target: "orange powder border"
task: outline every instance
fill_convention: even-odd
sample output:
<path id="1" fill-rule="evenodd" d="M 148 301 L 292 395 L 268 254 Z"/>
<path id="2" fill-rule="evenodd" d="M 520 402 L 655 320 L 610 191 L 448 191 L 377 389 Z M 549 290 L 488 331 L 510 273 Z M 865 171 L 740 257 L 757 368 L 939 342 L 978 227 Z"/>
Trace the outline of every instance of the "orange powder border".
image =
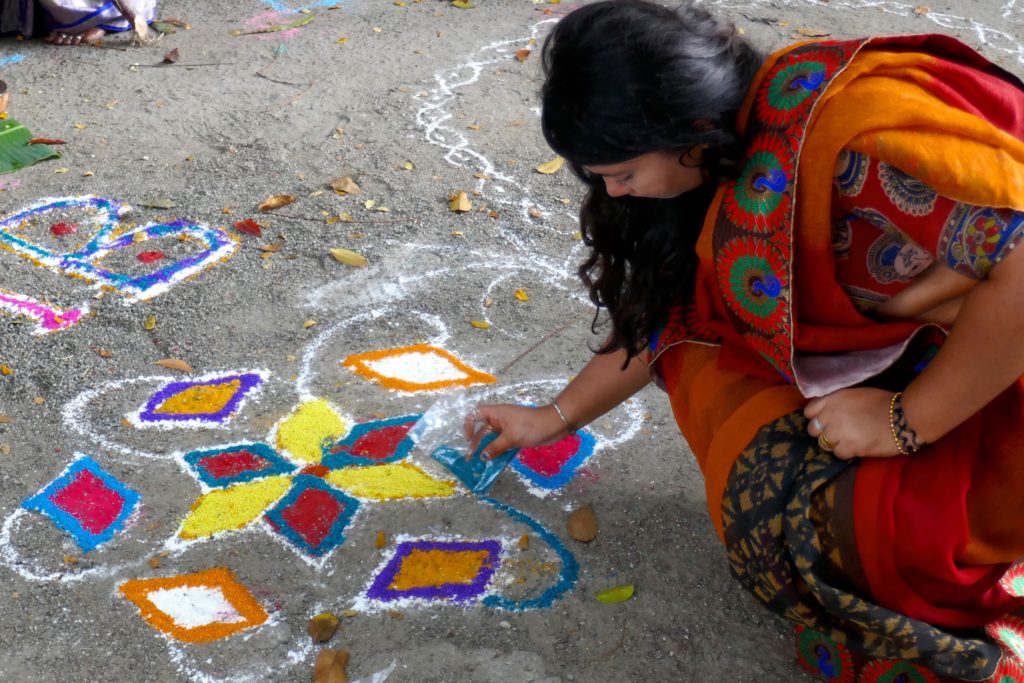
<path id="1" fill-rule="evenodd" d="M 497 382 L 497 378 L 489 374 L 472 368 L 446 350 L 425 344 L 410 345 L 410 346 L 367 352 L 350 356 L 342 360 L 342 365 L 348 368 L 365 379 L 377 382 L 389 389 L 409 392 L 438 390 L 455 386 L 470 386 L 474 384 L 492 384 Z M 442 380 L 424 383 L 416 383 L 382 375 L 369 367 L 366 363 L 389 357 L 415 352 L 433 354 L 443 357 L 459 370 L 466 374 L 466 378 L 453 380 Z"/>
<path id="2" fill-rule="evenodd" d="M 139 608 L 142 618 L 154 628 L 184 642 L 197 643 L 209 642 L 225 638 L 239 631 L 260 625 L 267 621 L 268 615 L 262 606 L 241 583 L 236 580 L 231 570 L 223 567 L 216 567 L 202 572 L 161 578 L 130 580 L 120 585 L 118 590 Z M 171 617 L 157 608 L 148 598 L 148 593 L 156 590 L 186 587 L 218 587 L 226 599 L 245 621 L 229 623 L 216 623 L 190 628 L 179 627 Z"/>

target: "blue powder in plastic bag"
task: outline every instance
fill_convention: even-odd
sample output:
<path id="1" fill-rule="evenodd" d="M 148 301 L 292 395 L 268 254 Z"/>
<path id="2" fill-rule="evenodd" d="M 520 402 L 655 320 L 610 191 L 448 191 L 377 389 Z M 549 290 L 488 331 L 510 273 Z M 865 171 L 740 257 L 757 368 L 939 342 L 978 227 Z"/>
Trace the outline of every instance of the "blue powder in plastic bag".
<path id="1" fill-rule="evenodd" d="M 431 453 L 431 457 L 445 466 L 466 488 L 475 493 L 482 494 L 488 490 L 498 476 L 502 472 L 517 453 L 519 449 L 508 449 L 493 459 L 485 460 L 481 455 L 484 449 L 497 438 L 497 434 L 492 433 L 483 439 L 470 458 L 465 458 L 465 453 L 446 445 L 440 446 Z"/>

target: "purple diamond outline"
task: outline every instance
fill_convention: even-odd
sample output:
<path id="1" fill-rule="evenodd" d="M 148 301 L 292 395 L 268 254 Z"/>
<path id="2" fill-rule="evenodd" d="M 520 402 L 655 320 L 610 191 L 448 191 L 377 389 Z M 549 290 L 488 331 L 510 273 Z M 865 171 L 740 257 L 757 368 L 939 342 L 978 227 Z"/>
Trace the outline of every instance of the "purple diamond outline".
<path id="1" fill-rule="evenodd" d="M 406 598 L 417 598 L 427 600 L 440 600 L 449 599 L 455 602 L 466 602 L 482 594 L 499 565 L 501 545 L 497 540 L 471 541 L 453 541 L 420 540 L 397 543 L 395 554 L 377 576 L 367 590 L 367 596 L 378 601 L 389 602 Z M 450 552 L 487 551 L 488 555 L 476 577 L 469 583 L 446 583 L 433 586 L 423 586 L 402 590 L 388 588 L 401 569 L 403 562 L 416 550 L 441 550 Z"/>
<path id="2" fill-rule="evenodd" d="M 247 393 L 263 381 L 262 376 L 256 373 L 243 373 L 207 379 L 198 379 L 190 381 L 173 381 L 166 384 L 151 396 L 138 415 L 139 422 L 155 423 L 201 421 L 221 423 L 237 409 Z M 225 384 L 236 380 L 240 382 L 239 388 L 221 410 L 210 413 L 176 414 L 157 412 L 157 408 L 169 398 L 192 387 Z"/>

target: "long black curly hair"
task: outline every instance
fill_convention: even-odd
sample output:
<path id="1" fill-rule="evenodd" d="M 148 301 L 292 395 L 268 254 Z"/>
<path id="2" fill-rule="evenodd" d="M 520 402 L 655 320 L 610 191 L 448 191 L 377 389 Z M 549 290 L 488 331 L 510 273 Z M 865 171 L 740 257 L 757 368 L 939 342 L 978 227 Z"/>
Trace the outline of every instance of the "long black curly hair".
<path id="1" fill-rule="evenodd" d="M 556 26 L 543 46 L 542 130 L 548 143 L 589 187 L 580 214 L 583 239 L 592 250 L 578 272 L 597 308 L 592 326 L 595 332 L 602 307 L 609 311 L 613 331 L 598 352 L 608 353 L 625 347 L 630 357 L 640 354 L 675 302 L 693 294 L 697 263 L 694 247 L 718 181 L 734 176 L 745 146 L 735 128 L 735 118 L 763 58 L 730 24 L 723 23 L 689 0 L 673 10 L 645 0 L 604 0 L 573 11 Z M 703 148 L 702 167 L 707 179 L 701 187 L 671 199 L 609 197 L 602 177 L 585 172 L 584 166 L 617 164 L 649 152 L 668 151 L 680 153 L 699 145 Z"/>

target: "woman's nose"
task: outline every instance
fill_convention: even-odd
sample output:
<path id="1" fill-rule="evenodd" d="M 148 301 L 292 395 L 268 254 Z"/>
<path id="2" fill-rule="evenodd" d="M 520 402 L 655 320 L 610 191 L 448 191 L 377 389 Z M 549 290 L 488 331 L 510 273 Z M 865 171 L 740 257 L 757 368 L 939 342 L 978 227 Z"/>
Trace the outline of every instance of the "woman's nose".
<path id="1" fill-rule="evenodd" d="M 614 179 L 605 177 L 606 193 L 611 197 L 620 197 L 630 194 L 631 188 L 626 184 Z"/>

